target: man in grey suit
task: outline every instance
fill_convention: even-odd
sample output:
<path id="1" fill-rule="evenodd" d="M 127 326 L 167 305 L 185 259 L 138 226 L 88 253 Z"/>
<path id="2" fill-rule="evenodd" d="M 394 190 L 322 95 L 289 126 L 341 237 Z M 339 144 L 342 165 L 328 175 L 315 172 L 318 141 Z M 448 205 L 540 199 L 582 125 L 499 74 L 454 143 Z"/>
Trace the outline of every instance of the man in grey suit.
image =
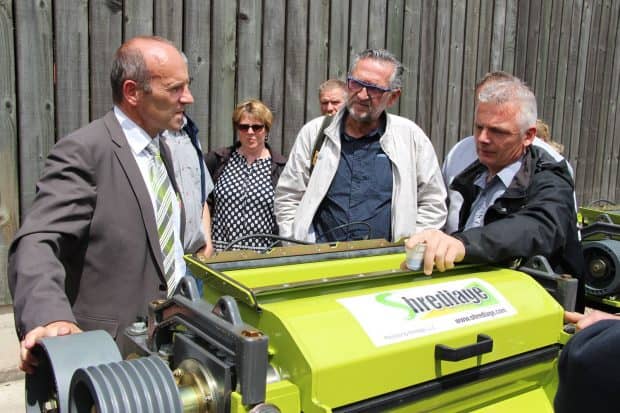
<path id="1" fill-rule="evenodd" d="M 31 351 L 39 338 L 76 333 L 83 330 L 104 329 L 116 338 L 123 352 L 123 330 L 138 317 L 146 317 L 148 302 L 167 296 L 185 272 L 182 245 L 183 210 L 174 181 L 168 148 L 158 137 L 164 129 L 181 129 L 185 106 L 192 103 L 187 66 L 178 50 L 167 40 L 156 37 L 136 37 L 124 43 L 115 54 L 111 74 L 114 109 L 85 127 L 59 140 L 49 154 L 42 176 L 37 185 L 37 195 L 9 250 L 9 283 L 13 298 L 17 333 L 21 341 L 20 356 L 22 370 L 32 374 L 37 363 Z M 152 187 L 153 167 L 156 162 L 168 196 L 166 212 L 168 229 L 173 227 L 172 248 L 160 246 L 158 227 L 161 218 L 155 218 L 162 197 Z M 168 172 L 168 178 L 161 164 L 162 159 Z M 164 271 L 164 256 L 168 259 Z"/>

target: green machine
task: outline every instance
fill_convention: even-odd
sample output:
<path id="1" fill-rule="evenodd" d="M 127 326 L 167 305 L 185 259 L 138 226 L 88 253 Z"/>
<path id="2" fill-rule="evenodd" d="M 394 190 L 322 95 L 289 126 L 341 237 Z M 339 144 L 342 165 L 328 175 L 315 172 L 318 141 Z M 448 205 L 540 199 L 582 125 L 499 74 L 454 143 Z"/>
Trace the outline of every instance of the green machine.
<path id="1" fill-rule="evenodd" d="M 156 411 L 185 412 L 268 412 L 341 413 L 390 411 L 401 412 L 552 412 L 557 380 L 556 364 L 561 348 L 571 335 L 563 332 L 563 308 L 549 292 L 562 295 L 559 286 L 566 282 L 576 288 L 576 281 L 544 272 L 539 265 L 530 266 L 531 274 L 504 268 L 462 265 L 453 270 L 429 277 L 420 272 L 400 269 L 405 257 L 403 245 L 374 240 L 343 243 L 274 248 L 267 253 L 227 252 L 208 260 L 186 257 L 192 272 L 204 280 L 205 297 L 198 297 L 194 281 L 186 277 L 173 298 L 152 303 L 148 322 L 127 332 L 136 345 L 129 359 L 100 364 L 92 360 L 73 367 L 65 403 L 71 412 Z M 40 391 L 36 398 L 38 406 L 49 405 L 50 395 L 65 394 L 63 389 Z M 58 356 L 50 354 L 50 364 L 59 366 Z"/>
<path id="2" fill-rule="evenodd" d="M 586 267 L 585 281 L 586 285 L 586 301 L 588 306 L 600 309 L 609 312 L 620 312 L 620 205 L 605 201 L 600 201 L 594 205 L 579 208 L 578 220 L 581 227 L 582 242 Z"/>

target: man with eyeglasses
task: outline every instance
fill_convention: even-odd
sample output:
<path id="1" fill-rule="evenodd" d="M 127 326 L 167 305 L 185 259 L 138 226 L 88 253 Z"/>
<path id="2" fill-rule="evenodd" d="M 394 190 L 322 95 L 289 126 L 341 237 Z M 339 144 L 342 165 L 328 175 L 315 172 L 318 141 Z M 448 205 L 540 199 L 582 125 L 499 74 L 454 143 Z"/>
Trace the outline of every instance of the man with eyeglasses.
<path id="1" fill-rule="evenodd" d="M 412 236 L 407 242 L 407 247 L 411 248 L 420 243 L 426 244 L 424 259 L 424 273 L 431 275 L 434 265 L 438 271 L 454 268 L 454 263 L 462 261 L 499 264 L 539 255 L 545 256 L 556 273 L 581 277 L 583 273 L 583 259 L 576 225 L 577 221 L 573 195 L 574 183 L 566 161 L 555 157 L 544 148 L 533 144 L 536 133 L 537 107 L 535 94 L 518 78 L 508 78 L 484 84 L 479 93 L 474 120 L 474 136 L 477 159 L 449 181 L 450 199 L 448 222 L 454 223 L 455 227 L 447 229 L 451 235 L 437 230 L 429 230 Z M 583 283 L 579 283 L 581 291 L 578 295 L 576 306 L 578 310 L 583 309 Z M 457 155 L 453 161 L 460 161 Z"/>
<path id="2" fill-rule="evenodd" d="M 369 49 L 357 55 L 352 62 L 347 81 L 347 97 L 346 108 L 338 112 L 328 126 L 322 131 L 323 117 L 312 120 L 300 130 L 276 189 L 275 211 L 281 235 L 299 240 L 318 242 L 372 238 L 382 238 L 393 241 L 428 228 L 440 228 L 444 224 L 447 212 L 445 204 L 446 193 L 437 159 L 431 142 L 420 128 L 410 120 L 387 113 L 386 109 L 394 104 L 400 95 L 403 65 L 387 50 Z M 316 161 L 312 161 L 315 144 L 322 141 Z"/>

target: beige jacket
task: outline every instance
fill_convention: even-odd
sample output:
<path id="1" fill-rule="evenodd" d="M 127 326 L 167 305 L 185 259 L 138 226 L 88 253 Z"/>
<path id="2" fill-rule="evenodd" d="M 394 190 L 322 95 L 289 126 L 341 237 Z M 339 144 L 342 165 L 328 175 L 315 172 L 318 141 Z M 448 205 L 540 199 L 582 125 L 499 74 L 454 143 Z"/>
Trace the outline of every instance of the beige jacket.
<path id="1" fill-rule="evenodd" d="M 445 223 L 447 212 L 446 203 L 446 192 L 437 158 L 430 140 L 414 122 L 399 116 L 388 114 L 385 133 L 380 140 L 381 147 L 392 163 L 393 181 L 392 210 L 392 242 L 428 228 L 441 228 Z M 325 131 L 326 137 L 311 176 L 309 172 L 311 155 L 323 118 L 314 119 L 302 127 L 291 150 L 289 159 L 280 177 L 275 194 L 275 213 L 281 236 L 307 241 L 314 242 L 315 238 L 312 221 L 320 204 L 327 192 L 336 172 L 340 158 L 340 125 L 344 111 L 340 111 Z"/>

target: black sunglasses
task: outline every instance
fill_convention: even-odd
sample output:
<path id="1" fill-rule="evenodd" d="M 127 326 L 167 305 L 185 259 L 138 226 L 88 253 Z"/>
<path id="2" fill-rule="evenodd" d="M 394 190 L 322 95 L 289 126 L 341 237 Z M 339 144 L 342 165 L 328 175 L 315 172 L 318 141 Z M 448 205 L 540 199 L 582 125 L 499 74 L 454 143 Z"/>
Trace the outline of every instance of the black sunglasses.
<path id="1" fill-rule="evenodd" d="M 237 127 L 240 131 L 247 132 L 251 127 L 254 132 L 260 132 L 264 129 L 265 125 L 263 124 L 238 124 Z"/>
<path id="2" fill-rule="evenodd" d="M 366 92 L 371 98 L 375 98 L 383 95 L 385 93 L 394 90 L 390 88 L 385 88 L 362 81 L 351 76 L 347 76 L 347 85 L 348 89 L 357 94 L 362 88 L 366 88 Z"/>

